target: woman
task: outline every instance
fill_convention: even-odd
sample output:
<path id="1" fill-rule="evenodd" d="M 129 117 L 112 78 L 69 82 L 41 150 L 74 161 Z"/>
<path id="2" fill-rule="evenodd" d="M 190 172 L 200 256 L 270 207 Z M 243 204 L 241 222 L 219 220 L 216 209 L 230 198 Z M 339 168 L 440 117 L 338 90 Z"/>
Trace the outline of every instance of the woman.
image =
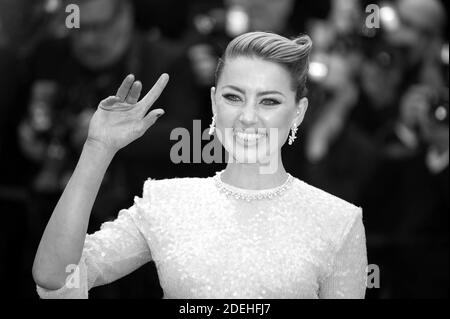
<path id="1" fill-rule="evenodd" d="M 103 175 L 116 152 L 143 134 L 165 112 L 158 108 L 146 114 L 166 85 L 169 76 L 163 74 L 150 92 L 138 103 L 141 85 L 132 75 L 125 78 L 116 95 L 101 102 L 90 123 L 89 134 L 76 169 L 55 209 L 41 240 L 33 267 L 33 275 L 42 298 L 87 298 L 89 288 L 111 282 L 131 272 L 150 260 L 156 263 L 165 298 L 361 298 L 365 297 L 366 257 L 365 235 L 361 209 L 298 180 L 285 171 L 281 159 L 281 147 L 289 137 L 289 145 L 295 140 L 297 127 L 301 124 L 308 104 L 304 94 L 311 41 L 306 35 L 292 40 L 270 33 L 254 32 L 239 36 L 230 43 L 217 69 L 216 87 L 211 90 L 213 117 L 210 134 L 215 132 L 230 156 L 225 170 L 207 178 L 180 178 L 160 180 L 149 179 L 144 183 L 143 198 L 135 198 L 134 206 L 120 211 L 116 221 L 104 223 L 99 232 L 86 236 L 89 215 Z"/>

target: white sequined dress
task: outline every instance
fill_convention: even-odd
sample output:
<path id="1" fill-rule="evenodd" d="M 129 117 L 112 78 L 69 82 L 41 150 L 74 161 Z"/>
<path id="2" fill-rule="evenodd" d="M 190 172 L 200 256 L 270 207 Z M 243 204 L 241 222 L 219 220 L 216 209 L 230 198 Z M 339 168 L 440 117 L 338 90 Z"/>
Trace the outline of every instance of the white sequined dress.
<path id="1" fill-rule="evenodd" d="M 120 211 L 117 220 L 104 223 L 99 231 L 86 237 L 83 253 L 77 269 L 68 276 L 67 284 L 58 290 L 52 291 L 37 287 L 40 298 L 88 298 L 89 289 L 112 282 L 128 274 L 151 260 L 155 262 L 165 298 L 255 298 L 292 298 L 365 298 L 367 257 L 365 234 L 362 216 L 362 209 L 329 194 L 291 176 L 282 188 L 261 191 L 241 189 L 222 183 L 219 171 L 215 176 L 204 178 L 149 179 L 145 182 L 142 197 L 135 197 L 134 206 Z"/>

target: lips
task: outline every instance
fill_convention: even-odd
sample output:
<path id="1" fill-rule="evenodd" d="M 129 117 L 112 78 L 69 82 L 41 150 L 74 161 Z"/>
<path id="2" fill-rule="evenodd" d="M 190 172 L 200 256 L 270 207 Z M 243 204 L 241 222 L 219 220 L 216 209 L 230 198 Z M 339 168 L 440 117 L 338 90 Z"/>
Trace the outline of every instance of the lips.
<path id="1" fill-rule="evenodd" d="M 234 130 L 234 135 L 236 136 L 237 140 L 242 142 L 246 144 L 252 144 L 256 143 L 261 139 L 267 136 L 267 135 L 266 131 L 262 129 L 257 129 L 259 130 L 252 129 L 254 130 Z"/>

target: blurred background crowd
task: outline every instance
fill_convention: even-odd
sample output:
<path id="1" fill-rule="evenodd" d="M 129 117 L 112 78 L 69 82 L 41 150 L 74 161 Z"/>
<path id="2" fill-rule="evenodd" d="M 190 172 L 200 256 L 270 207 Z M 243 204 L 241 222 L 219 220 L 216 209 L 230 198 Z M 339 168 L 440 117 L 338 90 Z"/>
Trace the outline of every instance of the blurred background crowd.
<path id="1" fill-rule="evenodd" d="M 173 164 L 170 159 L 170 133 L 173 128 L 184 127 L 193 133 L 193 119 L 200 119 L 203 129 L 208 128 L 211 120 L 209 89 L 214 83 L 215 66 L 228 41 L 235 36 L 251 30 L 271 31 L 290 37 L 306 32 L 313 38 L 314 46 L 310 63 L 308 94 L 310 106 L 296 143 L 282 151 L 286 169 L 294 176 L 364 208 L 369 263 L 379 265 L 381 287 L 367 290 L 367 299 L 448 297 L 449 269 L 448 205 L 449 120 L 448 113 L 449 55 L 447 23 L 448 2 L 437 0 L 393 0 L 389 1 L 325 0 L 33 0 L 0 0 L 0 244 L 0 280 L 6 297 L 37 298 L 31 274 L 31 266 L 41 235 L 53 209 L 75 165 L 85 138 L 90 117 L 101 99 L 114 94 L 125 75 L 132 73 L 149 89 L 162 72 L 171 74 L 170 83 L 157 104 L 167 112 L 143 137 L 119 152 L 107 172 L 91 216 L 89 232 L 96 231 L 102 222 L 114 219 L 119 209 L 131 206 L 135 195 L 140 196 L 144 179 L 192 176 L 210 176 L 223 168 L 224 164 L 207 163 Z M 155 265 L 151 263 L 115 283 L 92 290 L 91 298 L 162 298 Z M 70 2 L 80 5 L 80 29 L 68 29 L 64 23 L 69 14 L 65 9 Z M 366 9 L 369 4 L 378 4 L 379 14 L 370 18 Z M 380 25 L 372 29 L 367 21 Z"/>

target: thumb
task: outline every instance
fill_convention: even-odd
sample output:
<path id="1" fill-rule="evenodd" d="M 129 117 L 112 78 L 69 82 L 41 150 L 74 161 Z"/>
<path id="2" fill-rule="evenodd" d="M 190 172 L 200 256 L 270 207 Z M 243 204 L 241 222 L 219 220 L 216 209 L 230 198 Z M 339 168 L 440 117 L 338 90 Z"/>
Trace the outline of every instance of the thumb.
<path id="1" fill-rule="evenodd" d="M 156 120 L 164 114 L 165 114 L 165 111 L 162 109 L 155 109 L 150 112 L 143 118 L 145 130 L 146 130 L 152 126 L 156 121 Z"/>

